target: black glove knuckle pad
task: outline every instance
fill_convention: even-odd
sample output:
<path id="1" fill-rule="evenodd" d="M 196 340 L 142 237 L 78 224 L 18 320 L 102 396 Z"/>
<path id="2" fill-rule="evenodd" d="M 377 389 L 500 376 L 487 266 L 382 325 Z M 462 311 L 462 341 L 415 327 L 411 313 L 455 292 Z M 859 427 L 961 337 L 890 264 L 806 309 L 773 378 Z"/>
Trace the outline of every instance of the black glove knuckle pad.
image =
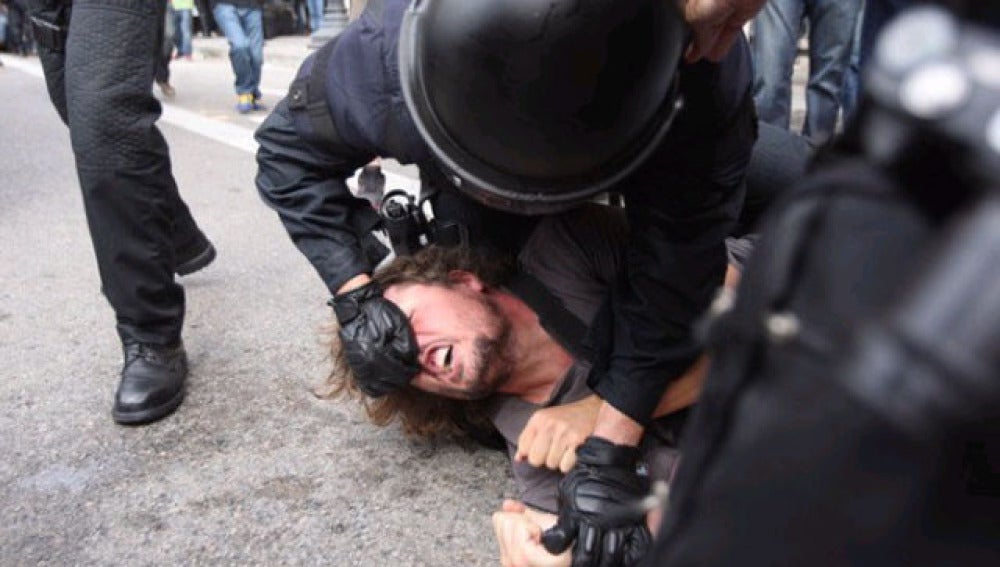
<path id="1" fill-rule="evenodd" d="M 639 455 L 637 448 L 615 445 L 602 439 L 591 437 L 577 450 L 577 464 L 559 484 L 560 507 L 557 528 L 560 532 L 542 540 L 546 547 L 552 554 L 564 551 L 575 537 L 573 566 L 578 567 L 595 567 L 605 565 L 633 565 L 644 555 L 650 541 L 644 518 L 637 504 L 649 492 L 649 480 L 635 471 Z"/>

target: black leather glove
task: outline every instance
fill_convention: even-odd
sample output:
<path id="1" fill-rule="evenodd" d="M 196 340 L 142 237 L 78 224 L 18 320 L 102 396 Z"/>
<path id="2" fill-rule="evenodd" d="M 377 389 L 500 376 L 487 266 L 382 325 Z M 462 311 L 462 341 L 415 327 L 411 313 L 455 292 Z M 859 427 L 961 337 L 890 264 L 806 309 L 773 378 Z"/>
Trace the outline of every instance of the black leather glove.
<path id="1" fill-rule="evenodd" d="M 356 376 L 358 388 L 367 395 L 377 398 L 407 384 L 420 371 L 418 346 L 407 317 L 395 304 L 383 298 L 380 286 L 375 282 L 370 282 L 360 287 L 336 296 L 330 301 L 340 325 L 339 335 L 347 362 Z"/>
<path id="2" fill-rule="evenodd" d="M 560 508 L 556 525 L 543 533 L 541 542 L 549 552 L 555 554 L 562 553 L 575 541 L 572 565 L 576 567 L 635 565 L 644 557 L 650 545 L 651 539 L 640 503 L 649 491 L 649 479 L 636 473 L 636 467 L 639 457 L 638 448 L 618 445 L 597 437 L 588 437 L 577 450 L 577 463 L 559 484 Z"/>

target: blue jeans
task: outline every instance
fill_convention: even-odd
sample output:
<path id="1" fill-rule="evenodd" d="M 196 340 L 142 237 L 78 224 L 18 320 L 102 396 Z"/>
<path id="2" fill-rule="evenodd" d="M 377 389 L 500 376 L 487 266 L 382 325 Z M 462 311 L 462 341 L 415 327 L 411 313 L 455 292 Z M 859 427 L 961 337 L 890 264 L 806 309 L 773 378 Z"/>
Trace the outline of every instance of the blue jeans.
<path id="1" fill-rule="evenodd" d="M 754 95 L 761 121 L 788 129 L 790 120 L 791 81 L 800 27 L 803 18 L 808 18 L 810 26 L 809 43 L 809 60 L 810 70 L 806 95 L 807 112 L 802 134 L 816 144 L 823 144 L 834 134 L 845 73 L 850 61 L 854 33 L 861 6 L 861 0 L 769 0 L 755 20 L 755 32 L 752 50 L 755 67 Z"/>
<path id="2" fill-rule="evenodd" d="M 860 69 L 862 25 L 864 20 L 865 0 L 862 0 L 862 14 L 857 20 L 852 46 L 852 50 L 848 67 L 845 74 L 844 84 L 841 97 L 843 120 L 845 124 L 853 120 L 860 98 Z"/>
<path id="3" fill-rule="evenodd" d="M 192 9 L 180 9 L 174 11 L 175 42 L 177 50 L 177 57 L 188 56 L 192 54 Z"/>
<path id="4" fill-rule="evenodd" d="M 216 3 L 213 9 L 213 15 L 216 22 L 225 35 L 230 45 L 229 57 L 235 76 L 234 87 L 238 95 L 251 94 L 258 98 L 263 56 L 263 35 L 262 12 L 261 8 L 244 8 L 225 3 Z"/>
<path id="5" fill-rule="evenodd" d="M 307 4 L 310 17 L 310 28 L 312 32 L 316 32 L 320 28 L 323 16 L 325 0 L 307 0 Z M 334 0 L 338 2 L 342 0 Z"/>

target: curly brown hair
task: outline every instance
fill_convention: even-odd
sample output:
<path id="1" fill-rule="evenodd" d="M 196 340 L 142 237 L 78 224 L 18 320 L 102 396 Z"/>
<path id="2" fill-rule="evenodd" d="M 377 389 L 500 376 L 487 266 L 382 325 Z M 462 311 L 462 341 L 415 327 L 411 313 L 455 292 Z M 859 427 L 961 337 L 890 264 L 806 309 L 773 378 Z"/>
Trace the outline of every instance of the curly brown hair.
<path id="1" fill-rule="evenodd" d="M 457 400 L 427 393 L 408 385 L 378 398 L 368 397 L 358 389 L 355 376 L 344 357 L 334 321 L 330 341 L 330 353 L 334 366 L 322 390 L 317 391 L 318 396 L 331 399 L 346 397 L 359 400 L 371 422 L 379 426 L 385 426 L 398 419 L 405 434 L 416 437 L 429 438 L 462 437 L 472 433 L 476 436 L 495 431 L 485 414 L 485 400 Z M 424 248 L 413 255 L 398 257 L 371 276 L 384 290 L 393 285 L 413 283 L 451 286 L 449 274 L 457 269 L 475 274 L 487 286 L 494 287 L 502 284 L 514 271 L 514 260 L 499 254 L 463 247 L 445 247 L 432 245 Z"/>

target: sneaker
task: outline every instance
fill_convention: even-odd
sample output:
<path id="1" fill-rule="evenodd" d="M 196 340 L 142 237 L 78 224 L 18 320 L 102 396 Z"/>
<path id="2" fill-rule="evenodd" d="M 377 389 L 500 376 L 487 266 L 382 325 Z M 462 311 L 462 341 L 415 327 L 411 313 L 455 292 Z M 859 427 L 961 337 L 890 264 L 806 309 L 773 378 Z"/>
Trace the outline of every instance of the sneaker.
<path id="1" fill-rule="evenodd" d="M 255 102 L 252 94 L 239 94 L 238 97 L 238 102 L 236 106 L 236 110 L 241 114 L 245 114 L 255 109 Z"/>
<path id="2" fill-rule="evenodd" d="M 259 91 L 253 94 L 252 110 L 257 111 L 263 111 L 267 110 L 267 106 L 261 102 L 262 96 Z"/>

